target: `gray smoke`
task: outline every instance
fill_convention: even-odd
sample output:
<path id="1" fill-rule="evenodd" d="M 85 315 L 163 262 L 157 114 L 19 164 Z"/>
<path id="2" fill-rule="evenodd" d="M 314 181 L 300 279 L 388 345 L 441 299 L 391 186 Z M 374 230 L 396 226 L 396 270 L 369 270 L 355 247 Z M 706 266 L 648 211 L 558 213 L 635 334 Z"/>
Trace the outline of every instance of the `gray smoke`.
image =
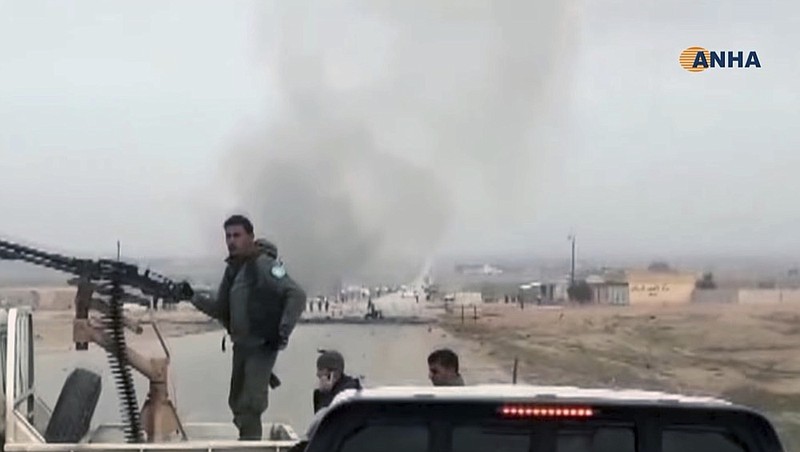
<path id="1" fill-rule="evenodd" d="M 296 277 L 317 291 L 339 282 L 340 278 L 377 271 L 395 261 L 409 261 L 418 266 L 432 254 L 453 222 L 517 217 L 535 204 L 532 180 L 546 161 L 561 111 L 571 42 L 566 37 L 574 36 L 576 19 L 567 0 L 546 3 L 481 0 L 399 2 L 369 0 L 331 3 L 299 0 L 278 3 L 276 11 L 264 25 L 265 67 L 279 88 L 276 119 L 241 143 L 231 161 L 237 162 L 232 175 L 240 205 L 246 206 L 263 235 L 274 238 Z"/>

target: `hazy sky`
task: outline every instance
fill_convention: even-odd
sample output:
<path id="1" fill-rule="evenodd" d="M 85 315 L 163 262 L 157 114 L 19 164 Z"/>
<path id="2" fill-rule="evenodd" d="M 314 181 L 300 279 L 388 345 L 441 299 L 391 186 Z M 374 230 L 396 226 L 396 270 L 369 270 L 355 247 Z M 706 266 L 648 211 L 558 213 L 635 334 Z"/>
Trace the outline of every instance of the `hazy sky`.
<path id="1" fill-rule="evenodd" d="M 558 27 L 537 20 L 537 7 L 509 2 L 493 10 L 497 20 L 478 23 L 489 1 L 417 2 L 413 8 L 386 1 L 333 3 L 321 2 L 211 1 L 134 2 L 6 0 L 0 4 L 0 235 L 83 253 L 112 252 L 119 237 L 127 253 L 141 255 L 222 255 L 221 220 L 238 209 L 257 214 L 265 234 L 272 232 L 263 207 L 251 205 L 253 188 L 241 188 L 235 172 L 250 165 L 240 147 L 255 139 L 271 141 L 269 124 L 284 112 L 274 106 L 304 101 L 327 108 L 350 118 L 374 118 L 369 128 L 374 139 L 393 143 L 386 150 L 412 167 L 436 170 L 446 200 L 447 219 L 437 251 L 492 251 L 529 250 L 551 256 L 567 249 L 566 234 L 576 230 L 583 254 L 638 255 L 800 253 L 800 131 L 800 4 L 792 1 L 602 1 L 541 3 L 544 17 L 564 18 Z M 680 51 L 694 44 L 712 50 L 757 50 L 763 68 L 687 72 L 677 64 Z M 307 55 L 325 57 L 320 74 L 298 74 L 288 52 L 305 50 L 304 32 L 315 46 Z M 276 33 L 285 17 L 296 21 L 303 4 L 311 4 L 320 27 Z M 482 47 L 506 50 L 504 72 L 495 71 L 490 59 L 477 60 L 458 49 Z M 431 132 L 415 136 L 414 109 L 419 105 L 427 110 L 415 119 Z M 413 86 L 371 95 L 373 87 L 399 87 L 413 76 Z M 320 80 L 327 84 L 325 94 L 304 97 Z M 480 97 L 473 93 L 470 73 L 481 79 Z M 539 126 L 530 135 L 518 112 Z M 493 98 L 498 79 L 507 85 Z M 429 35 L 440 28 L 447 41 Z M 434 50 L 422 55 L 428 37 Z M 381 72 L 383 84 L 370 84 Z M 324 220 L 298 216 L 309 223 Z M 504 38 L 483 39 L 493 33 Z"/>

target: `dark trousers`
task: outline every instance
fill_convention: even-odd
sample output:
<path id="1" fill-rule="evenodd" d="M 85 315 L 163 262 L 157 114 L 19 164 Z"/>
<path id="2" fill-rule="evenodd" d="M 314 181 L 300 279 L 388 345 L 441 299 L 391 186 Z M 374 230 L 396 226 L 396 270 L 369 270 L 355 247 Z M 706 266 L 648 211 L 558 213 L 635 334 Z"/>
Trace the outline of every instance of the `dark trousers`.
<path id="1" fill-rule="evenodd" d="M 229 405 L 234 417 L 234 424 L 238 427 L 240 440 L 262 440 L 262 435 L 261 417 L 268 407 L 269 379 L 276 361 L 278 351 L 264 346 L 244 346 L 234 343 L 233 350 L 233 358 L 229 397 Z"/>

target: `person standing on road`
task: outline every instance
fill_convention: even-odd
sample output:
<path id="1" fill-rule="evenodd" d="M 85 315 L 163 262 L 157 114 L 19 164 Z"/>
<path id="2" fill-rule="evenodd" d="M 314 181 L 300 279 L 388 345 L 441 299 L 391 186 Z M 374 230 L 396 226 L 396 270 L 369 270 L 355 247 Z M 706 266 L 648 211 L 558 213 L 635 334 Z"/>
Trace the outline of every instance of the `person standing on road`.
<path id="1" fill-rule="evenodd" d="M 277 248 L 269 242 L 261 240 L 257 243 L 254 238 L 253 226 L 249 219 L 240 215 L 233 215 L 224 222 L 226 242 L 229 253 L 226 268 L 215 299 L 207 294 L 196 294 L 191 301 L 197 309 L 220 321 L 228 332 L 233 342 L 233 359 L 228 403 L 234 417 L 233 421 L 239 431 L 239 440 L 262 440 L 261 417 L 268 407 L 269 382 L 279 351 L 286 348 L 291 334 L 306 305 L 306 293 L 288 275 L 282 263 L 277 258 Z"/>
<path id="2" fill-rule="evenodd" d="M 459 372 L 459 363 L 458 354 L 447 348 L 435 350 L 428 357 L 429 378 L 434 386 L 464 386 L 465 384 L 463 379 Z"/>

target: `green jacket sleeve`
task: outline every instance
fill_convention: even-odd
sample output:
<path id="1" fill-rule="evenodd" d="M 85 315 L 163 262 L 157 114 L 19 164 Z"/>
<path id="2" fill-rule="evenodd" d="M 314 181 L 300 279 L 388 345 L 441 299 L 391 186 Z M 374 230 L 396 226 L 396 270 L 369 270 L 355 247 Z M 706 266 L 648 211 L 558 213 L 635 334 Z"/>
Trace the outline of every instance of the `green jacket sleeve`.
<path id="1" fill-rule="evenodd" d="M 304 290 L 287 275 L 283 278 L 283 291 L 285 299 L 285 306 L 279 329 L 282 337 L 288 339 L 293 330 L 305 309 L 307 302 L 307 296 Z"/>
<path id="2" fill-rule="evenodd" d="M 197 293 L 192 297 L 191 302 L 197 309 L 210 317 L 217 319 L 220 317 L 219 306 L 216 300 L 211 293 L 207 292 Z"/>
<path id="3" fill-rule="evenodd" d="M 220 297 L 226 297 L 230 289 L 230 283 L 228 277 L 228 273 L 227 269 L 216 293 L 210 291 L 198 292 L 192 297 L 191 302 L 197 309 L 212 318 L 218 320 L 222 320 L 222 305 L 225 300 Z"/>

